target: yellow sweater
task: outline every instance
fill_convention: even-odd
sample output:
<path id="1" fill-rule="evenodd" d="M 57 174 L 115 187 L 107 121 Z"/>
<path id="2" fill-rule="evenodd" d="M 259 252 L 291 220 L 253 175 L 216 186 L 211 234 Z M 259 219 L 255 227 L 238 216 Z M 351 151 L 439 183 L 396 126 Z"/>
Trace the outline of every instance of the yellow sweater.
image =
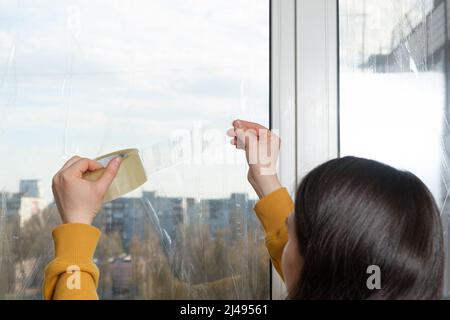
<path id="1" fill-rule="evenodd" d="M 97 291 L 99 271 L 93 260 L 93 256 L 101 233 L 97 228 L 84 224 L 63 224 L 54 229 L 52 234 L 55 246 L 55 258 L 46 266 L 43 288 L 44 299 L 65 300 L 71 299 L 78 300 L 85 300 L 98 299 Z M 288 238 L 287 229 L 285 225 L 285 220 L 294 209 L 294 205 L 286 189 L 282 188 L 262 199 L 255 205 L 255 211 L 266 233 L 265 242 L 273 264 L 279 274 L 283 277 L 281 267 L 281 260 L 282 252 Z"/>

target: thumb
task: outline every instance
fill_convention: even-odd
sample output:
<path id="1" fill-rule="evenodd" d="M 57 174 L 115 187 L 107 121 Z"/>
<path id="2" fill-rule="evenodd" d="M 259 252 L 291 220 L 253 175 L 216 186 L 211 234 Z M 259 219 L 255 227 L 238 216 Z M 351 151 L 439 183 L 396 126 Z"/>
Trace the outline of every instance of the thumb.
<path id="1" fill-rule="evenodd" d="M 97 188 L 101 191 L 102 194 L 106 193 L 107 190 L 113 181 L 116 176 L 122 161 L 122 157 L 116 157 L 109 162 L 106 168 L 101 177 L 97 180 L 96 184 Z"/>

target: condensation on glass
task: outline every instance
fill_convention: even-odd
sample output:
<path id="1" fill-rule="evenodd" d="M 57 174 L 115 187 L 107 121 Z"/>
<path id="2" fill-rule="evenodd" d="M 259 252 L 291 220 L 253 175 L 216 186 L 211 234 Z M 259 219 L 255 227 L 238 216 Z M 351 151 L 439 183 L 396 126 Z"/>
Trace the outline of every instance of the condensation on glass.
<path id="1" fill-rule="evenodd" d="M 145 299 L 183 298 L 192 299 L 267 299 L 269 295 L 269 260 L 264 245 L 263 234 L 253 212 L 256 196 L 247 184 L 245 157 L 235 151 L 224 134 L 234 118 L 244 118 L 267 124 L 269 115 L 269 0 L 259 0 L 89 1 L 28 1 L 6 0 L 0 2 L 0 162 L 0 298 L 40 299 L 44 266 L 54 257 L 51 230 L 60 222 L 50 190 L 52 176 L 68 158 L 75 154 L 92 157 L 125 148 L 139 148 L 150 180 L 140 190 L 105 205 L 94 223 L 103 231 L 95 256 L 101 274 L 98 292 L 101 298 L 114 299 L 128 298 Z"/>
<path id="2" fill-rule="evenodd" d="M 450 163 L 449 89 L 449 32 L 450 2 L 445 0 L 339 0 L 340 52 L 340 134 L 341 156 L 354 155 L 375 159 L 415 173 L 427 184 L 441 207 L 446 246 L 446 256 L 448 261 L 450 202 L 449 198 L 450 188 Z M 445 294 L 450 295 L 450 287 L 447 260 Z"/>

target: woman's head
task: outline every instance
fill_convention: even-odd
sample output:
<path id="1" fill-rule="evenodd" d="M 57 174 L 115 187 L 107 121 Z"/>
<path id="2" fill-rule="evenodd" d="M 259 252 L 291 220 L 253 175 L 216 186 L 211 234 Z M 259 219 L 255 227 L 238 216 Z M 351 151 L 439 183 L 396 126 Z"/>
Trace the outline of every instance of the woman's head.
<path id="1" fill-rule="evenodd" d="M 413 174 L 401 171 L 374 161 L 352 157 L 348 157 L 330 161 L 311 171 L 303 180 L 297 191 L 295 213 L 288 218 L 289 241 L 283 253 L 283 270 L 290 298 L 307 299 L 436 299 L 441 297 L 444 265 L 443 237 L 439 211 L 431 194 L 425 185 Z M 367 272 L 370 266 L 379 266 L 381 279 L 381 289 L 370 290 L 367 285 L 367 280 L 372 274 Z"/>

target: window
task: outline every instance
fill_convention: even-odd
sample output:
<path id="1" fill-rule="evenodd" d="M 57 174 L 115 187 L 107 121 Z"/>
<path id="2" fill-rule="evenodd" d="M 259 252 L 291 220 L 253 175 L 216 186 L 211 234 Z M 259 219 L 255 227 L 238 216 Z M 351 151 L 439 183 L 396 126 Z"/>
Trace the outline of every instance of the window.
<path id="1" fill-rule="evenodd" d="M 150 180 L 139 190 L 105 205 L 95 222 L 103 232 L 95 258 L 101 272 L 99 292 L 101 298 L 114 299 L 130 298 L 143 299 L 185 298 L 192 299 L 265 299 L 269 297 L 269 262 L 261 230 L 253 212 L 256 196 L 247 184 L 245 158 L 231 147 L 224 133 L 234 118 L 245 118 L 269 125 L 269 0 L 232 0 L 120 1 L 10 1 L 0 2 L 0 148 L 2 168 L 0 172 L 0 298 L 39 299 L 44 267 L 53 256 L 51 230 L 59 221 L 51 192 L 51 177 L 72 154 L 94 157 L 116 150 L 131 147 L 139 148 Z"/>
<path id="2" fill-rule="evenodd" d="M 450 174 L 449 163 L 449 126 L 448 122 L 449 102 L 448 33 L 450 8 L 447 1 L 431 0 L 375 0 L 339 0 L 340 52 L 340 146 L 341 156 L 354 155 L 375 159 L 412 172 L 422 179 L 433 193 L 442 210 L 442 218 L 448 257 L 448 246 Z M 445 294 L 449 294 L 448 273 Z"/>

